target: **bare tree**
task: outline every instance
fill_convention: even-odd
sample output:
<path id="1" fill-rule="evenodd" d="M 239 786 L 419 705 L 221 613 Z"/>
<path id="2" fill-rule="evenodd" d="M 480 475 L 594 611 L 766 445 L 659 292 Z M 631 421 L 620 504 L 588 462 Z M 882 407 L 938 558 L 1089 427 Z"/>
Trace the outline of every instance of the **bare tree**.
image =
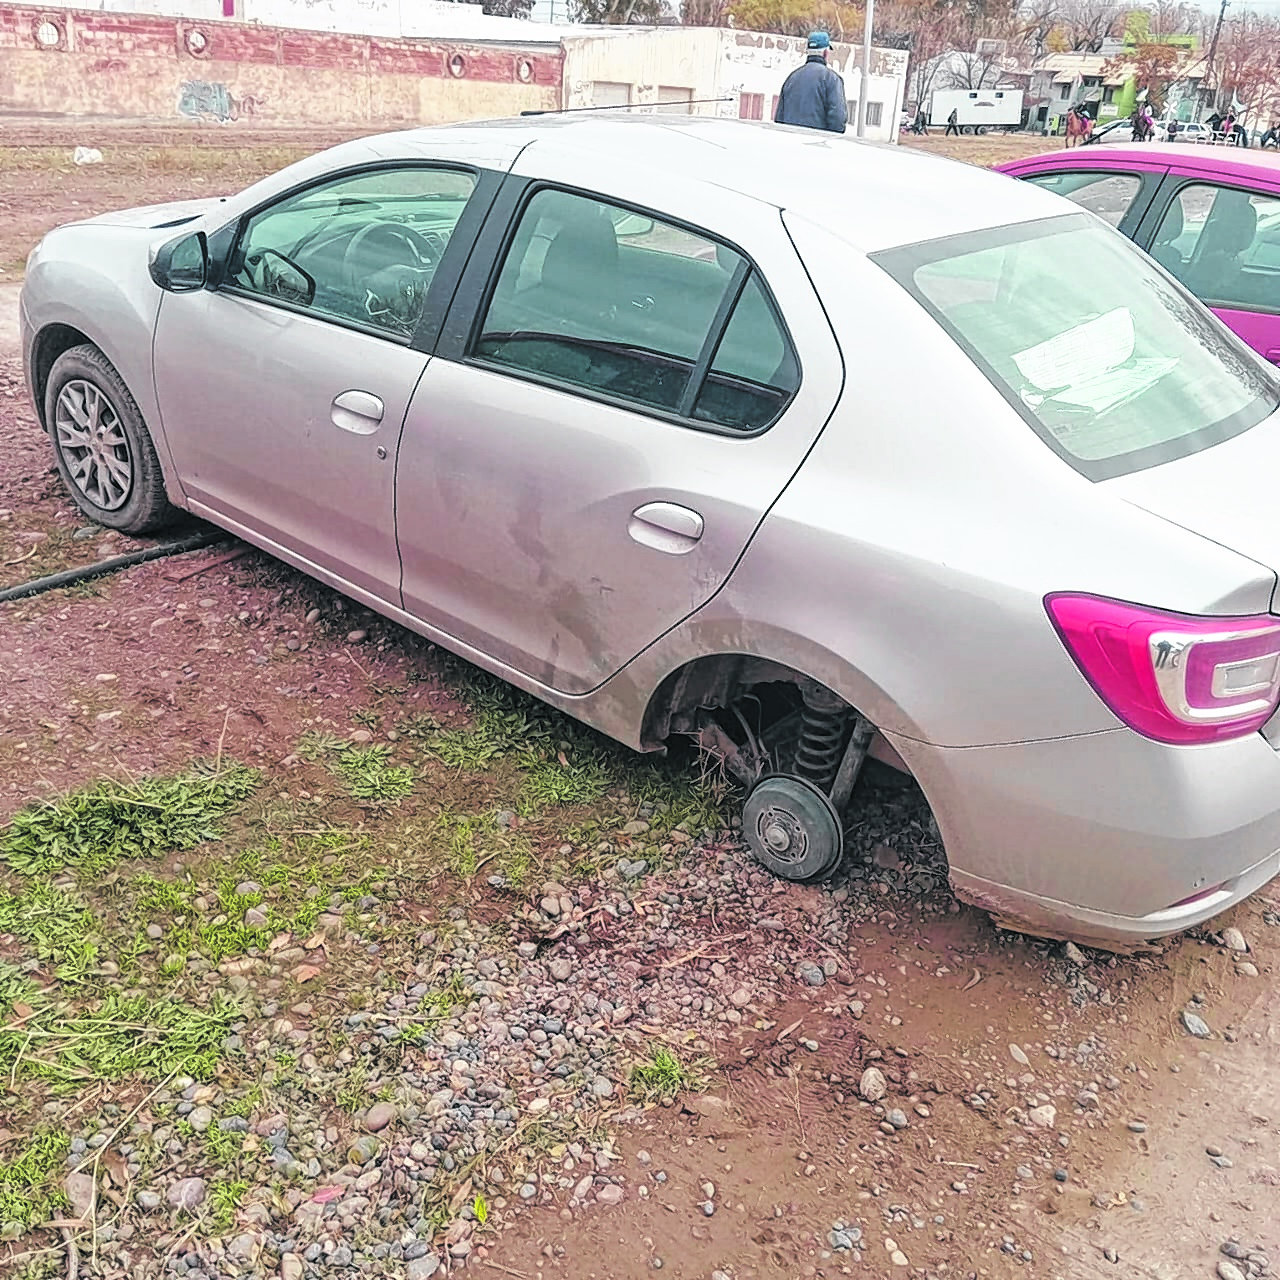
<path id="1" fill-rule="evenodd" d="M 1114 37 L 1123 26 L 1123 11 L 1111 0 L 1065 0 L 1060 13 L 1056 29 L 1061 31 L 1071 51 L 1096 53 L 1100 51 L 1107 39 Z"/>

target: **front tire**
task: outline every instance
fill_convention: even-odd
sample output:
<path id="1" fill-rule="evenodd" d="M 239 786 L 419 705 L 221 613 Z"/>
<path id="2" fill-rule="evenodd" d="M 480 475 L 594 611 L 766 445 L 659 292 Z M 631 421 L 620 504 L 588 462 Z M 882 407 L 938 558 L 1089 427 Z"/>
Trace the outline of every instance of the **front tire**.
<path id="1" fill-rule="evenodd" d="M 45 391 L 45 417 L 61 478 L 77 507 L 95 523 L 130 534 L 151 533 L 171 524 L 178 513 L 168 500 L 158 456 L 143 417 L 122 378 L 98 348 L 87 344 L 65 351 L 53 364 Z"/>

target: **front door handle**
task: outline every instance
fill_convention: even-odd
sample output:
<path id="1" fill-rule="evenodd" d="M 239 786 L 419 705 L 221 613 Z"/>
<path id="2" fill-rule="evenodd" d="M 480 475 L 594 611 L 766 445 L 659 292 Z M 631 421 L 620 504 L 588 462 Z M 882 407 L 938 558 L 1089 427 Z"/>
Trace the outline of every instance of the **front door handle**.
<path id="1" fill-rule="evenodd" d="M 653 502 L 641 506 L 633 512 L 628 527 L 628 533 L 637 543 L 671 554 L 683 554 L 693 549 L 703 534 L 705 521 L 698 512 L 677 504 L 665 502 Z"/>
<path id="2" fill-rule="evenodd" d="M 1280 365 L 1280 348 L 1267 351 L 1267 359 L 1275 364 Z"/>
<path id="3" fill-rule="evenodd" d="M 331 407 L 331 419 L 335 426 L 355 434 L 366 435 L 374 433 L 380 425 L 384 414 L 384 402 L 378 397 L 364 390 L 348 390 L 335 397 Z"/>

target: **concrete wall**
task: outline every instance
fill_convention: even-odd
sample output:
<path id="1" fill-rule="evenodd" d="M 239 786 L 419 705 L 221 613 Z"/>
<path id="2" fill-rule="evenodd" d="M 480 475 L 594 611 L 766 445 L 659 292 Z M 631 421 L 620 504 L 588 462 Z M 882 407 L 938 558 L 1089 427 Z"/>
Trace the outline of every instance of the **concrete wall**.
<path id="1" fill-rule="evenodd" d="M 614 101 L 621 95 L 616 86 L 629 85 L 629 101 L 640 105 L 673 96 L 663 90 L 689 90 L 693 114 L 752 118 L 752 106 L 760 107 L 760 118 L 771 119 L 776 98 L 787 75 L 805 59 L 805 42 L 801 39 L 725 29 L 672 27 L 649 30 L 638 29 L 612 37 L 565 34 L 564 97 L 565 107 L 586 107 Z M 881 103 L 880 124 L 868 128 L 866 136 L 875 140 L 896 142 L 905 88 L 908 55 L 905 51 L 874 49 L 868 102 Z M 833 49 L 829 63 L 844 76 L 847 98 L 856 106 L 862 83 L 861 48 L 838 43 Z M 757 99 L 754 103 L 743 101 L 744 95 Z"/>
<path id="2" fill-rule="evenodd" d="M 167 119 L 252 120 L 265 125 L 437 123 L 517 114 L 524 109 L 555 109 L 559 100 L 563 64 L 558 48 L 389 39 L 282 29 L 222 21 L 207 23 L 131 13 L 56 11 L 0 3 L 0 114 Z M 40 33 L 49 34 L 57 32 L 56 44 L 41 44 Z"/>

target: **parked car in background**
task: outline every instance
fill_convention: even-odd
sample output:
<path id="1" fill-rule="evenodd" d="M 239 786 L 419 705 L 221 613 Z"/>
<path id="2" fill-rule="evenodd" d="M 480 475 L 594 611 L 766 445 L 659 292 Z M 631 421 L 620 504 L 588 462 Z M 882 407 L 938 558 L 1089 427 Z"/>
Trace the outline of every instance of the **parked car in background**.
<path id="1" fill-rule="evenodd" d="M 1171 142 L 1210 143 L 1214 142 L 1217 136 L 1209 126 L 1201 122 L 1175 122 L 1164 126 L 1165 135 Z"/>
<path id="2" fill-rule="evenodd" d="M 1004 164 L 1001 171 L 1063 195 L 1104 218 L 1153 255 L 1162 266 L 1211 307 L 1225 323 L 1268 360 L 1280 364 L 1280 154 L 1236 147 L 1190 148 L 1173 145 L 1136 144 L 1087 152 L 1056 152 Z"/>
<path id="3" fill-rule="evenodd" d="M 1132 122 L 1127 116 L 1104 124 L 1095 126 L 1088 139 L 1087 145 L 1133 142 L 1133 129 Z M 1168 137 L 1164 125 L 1155 123 L 1151 141 L 1163 141 Z"/>
<path id="4" fill-rule="evenodd" d="M 838 865 L 859 770 L 869 755 L 911 772 L 934 808 L 957 894 L 1033 932 L 1120 945 L 1174 933 L 1214 916 L 1280 872 L 1280 619 L 1273 612 L 1280 555 L 1273 482 L 1280 465 L 1280 378 L 1124 238 L 1045 192 L 969 165 L 831 135 L 698 117 L 559 117 L 404 132 L 345 143 L 227 198 L 109 215 L 52 231 L 30 255 L 20 301 L 27 384 L 69 494 L 93 521 L 138 533 L 161 528 L 181 508 L 215 523 L 640 751 L 688 736 L 721 758 L 744 788 L 743 835 L 760 863 L 788 879 L 822 878 Z"/>

